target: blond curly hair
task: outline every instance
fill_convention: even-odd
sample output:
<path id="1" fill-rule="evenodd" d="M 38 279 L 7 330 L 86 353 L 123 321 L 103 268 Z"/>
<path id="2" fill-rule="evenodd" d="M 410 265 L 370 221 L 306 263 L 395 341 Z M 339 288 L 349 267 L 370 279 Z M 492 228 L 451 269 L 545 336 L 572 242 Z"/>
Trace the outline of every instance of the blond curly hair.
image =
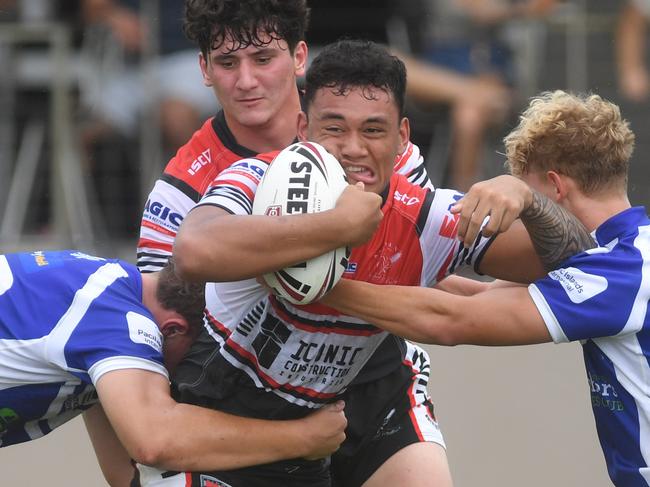
<path id="1" fill-rule="evenodd" d="M 528 107 L 521 116 L 519 124 L 504 140 L 507 159 L 506 164 L 513 175 L 519 176 L 533 172 L 543 172 L 551 170 L 572 178 L 584 194 L 591 194 L 610 189 L 626 190 L 629 161 L 633 151 L 635 137 L 628 124 L 622 117 L 618 106 L 594 94 L 576 95 L 558 90 L 551 92 L 545 92 L 532 99 Z"/>

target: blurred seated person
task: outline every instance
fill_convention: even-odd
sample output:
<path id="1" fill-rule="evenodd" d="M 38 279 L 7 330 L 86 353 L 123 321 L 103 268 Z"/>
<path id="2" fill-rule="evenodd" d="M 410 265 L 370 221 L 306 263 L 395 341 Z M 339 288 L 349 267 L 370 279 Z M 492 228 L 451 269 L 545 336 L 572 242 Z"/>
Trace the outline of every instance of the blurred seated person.
<path id="1" fill-rule="evenodd" d="M 543 16 L 553 8 L 558 0 L 427 0 L 427 23 L 421 58 L 436 67 L 446 69 L 475 81 L 477 97 L 473 101 L 474 93 L 468 93 L 458 102 L 451 104 L 452 144 L 448 186 L 464 191 L 481 178 L 480 160 L 488 127 L 503 123 L 512 100 L 513 70 L 510 50 L 499 38 L 501 28 L 510 20 L 518 18 L 531 18 Z M 490 90 L 501 95 L 498 106 L 480 95 L 489 94 Z M 409 76 L 414 74 L 413 69 L 409 66 Z"/>
<path id="2" fill-rule="evenodd" d="M 147 32 L 146 28 L 151 28 L 147 18 L 140 17 L 142 0 L 82 0 L 82 14 L 87 25 L 101 25 L 107 28 L 123 50 L 124 63 L 102 80 L 98 93 L 93 98 L 92 112 L 109 128 L 117 130 L 128 136 L 138 133 L 139 116 L 148 103 L 156 103 L 165 148 L 173 153 L 190 138 L 194 131 L 199 128 L 204 118 L 216 112 L 218 107 L 210 89 L 204 86 L 198 62 L 198 51 L 183 35 L 181 22 L 183 11 L 183 2 L 157 1 L 158 16 L 157 21 L 157 32 Z M 142 69 L 141 56 L 150 47 L 146 43 L 151 33 L 156 35 L 158 47 L 154 72 L 155 86 L 146 85 Z"/>
<path id="3" fill-rule="evenodd" d="M 619 17 L 615 35 L 616 55 L 618 74 L 619 90 L 626 99 L 633 102 L 645 101 L 650 93 L 650 77 L 646 63 L 645 56 L 646 32 L 648 19 L 650 15 L 650 0 L 628 0 L 622 8 Z"/>
<path id="4" fill-rule="evenodd" d="M 140 183 L 142 170 L 145 178 L 150 168 L 160 167 L 185 143 L 207 118 L 218 111 L 218 104 L 210 88 L 204 85 L 200 69 L 198 49 L 183 35 L 182 24 L 184 2 L 164 0 L 77 0 L 81 7 L 80 16 L 85 27 L 87 52 L 98 51 L 88 57 L 97 64 L 93 80 L 87 84 L 82 100 L 84 119 L 80 133 L 83 152 L 93 181 L 98 205 L 102 217 L 98 229 L 118 238 L 130 238 L 136 235 L 143 201 Z M 137 148 L 146 143 L 149 160 L 141 160 L 142 153 Z M 144 128 L 153 138 L 143 140 Z M 151 17 L 149 8 L 157 9 L 158 15 Z M 151 132 L 146 124 L 150 122 L 156 125 Z M 160 139 L 156 136 L 159 127 Z"/>

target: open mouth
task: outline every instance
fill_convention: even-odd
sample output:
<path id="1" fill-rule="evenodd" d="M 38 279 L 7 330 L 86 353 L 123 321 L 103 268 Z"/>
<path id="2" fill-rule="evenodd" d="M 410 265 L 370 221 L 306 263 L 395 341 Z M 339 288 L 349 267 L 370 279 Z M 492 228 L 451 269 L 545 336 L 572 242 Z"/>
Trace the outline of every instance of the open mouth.
<path id="1" fill-rule="evenodd" d="M 344 166 L 344 169 L 347 175 L 350 182 L 362 182 L 365 184 L 373 184 L 375 181 L 375 172 L 364 166 L 352 165 L 348 166 Z"/>

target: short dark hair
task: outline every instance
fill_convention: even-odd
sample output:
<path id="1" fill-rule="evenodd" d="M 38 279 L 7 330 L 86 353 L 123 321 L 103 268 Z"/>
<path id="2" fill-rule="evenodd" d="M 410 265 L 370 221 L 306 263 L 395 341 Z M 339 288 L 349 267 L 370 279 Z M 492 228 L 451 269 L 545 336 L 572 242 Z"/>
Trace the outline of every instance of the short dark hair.
<path id="1" fill-rule="evenodd" d="M 306 74 L 305 83 L 304 106 L 307 111 L 317 91 L 322 88 L 336 88 L 337 94 L 343 95 L 352 88 L 365 88 L 372 87 L 381 89 L 392 95 L 398 108 L 399 117 L 403 116 L 406 85 L 406 69 L 403 62 L 398 58 L 394 56 L 383 46 L 371 41 L 346 39 L 325 46 L 311 64 Z"/>
<path id="2" fill-rule="evenodd" d="M 260 39 L 260 35 L 267 34 L 274 40 L 285 40 L 292 54 L 298 42 L 304 39 L 309 17 L 309 10 L 305 0 L 186 0 L 183 27 L 186 36 L 198 45 L 203 55 L 207 57 L 210 50 L 219 48 L 224 43 L 226 36 L 232 36 L 234 43 L 231 51 L 245 48 L 251 45 L 259 47 L 269 45 L 269 40 Z"/>
<path id="3" fill-rule="evenodd" d="M 198 335 L 203 323 L 203 315 L 205 307 L 205 283 L 194 283 L 187 282 L 181 279 L 176 272 L 174 261 L 171 257 L 168 263 L 159 273 L 156 294 L 156 298 L 165 310 L 172 310 L 177 312 L 186 319 L 192 334 Z"/>

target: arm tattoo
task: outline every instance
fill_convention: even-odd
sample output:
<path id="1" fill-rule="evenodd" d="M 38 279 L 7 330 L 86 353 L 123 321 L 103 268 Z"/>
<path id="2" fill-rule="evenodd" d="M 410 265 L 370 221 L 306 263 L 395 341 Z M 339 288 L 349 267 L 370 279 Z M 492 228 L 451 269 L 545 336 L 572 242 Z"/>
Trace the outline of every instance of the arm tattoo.
<path id="1" fill-rule="evenodd" d="M 558 267 L 565 259 L 577 253 L 594 247 L 595 243 L 588 231 L 576 217 L 563 208 L 539 193 L 533 190 L 533 199 L 531 205 L 521 213 L 521 219 L 529 234 L 535 249 L 541 260 L 546 270 L 552 270 Z"/>

